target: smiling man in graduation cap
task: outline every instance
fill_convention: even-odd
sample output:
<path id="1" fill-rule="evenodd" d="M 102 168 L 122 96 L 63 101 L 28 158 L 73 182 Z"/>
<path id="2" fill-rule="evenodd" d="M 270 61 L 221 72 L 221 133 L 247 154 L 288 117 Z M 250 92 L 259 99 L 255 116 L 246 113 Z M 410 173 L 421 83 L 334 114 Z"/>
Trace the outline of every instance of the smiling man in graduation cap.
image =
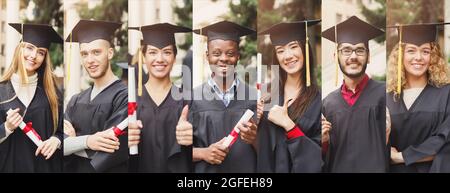
<path id="1" fill-rule="evenodd" d="M 450 145 L 448 138 L 450 131 L 450 90 L 447 60 L 443 54 L 437 40 L 438 28 L 445 23 L 430 23 L 389 26 L 397 29 L 399 41 L 391 53 L 388 60 L 387 104 L 388 110 L 388 119 L 391 124 L 390 142 L 391 146 L 391 159 L 390 172 L 407 173 L 450 172 Z"/>
<path id="2" fill-rule="evenodd" d="M 239 49 L 240 36 L 252 35 L 255 31 L 228 21 L 222 21 L 193 31 L 196 33 L 207 37 L 207 49 L 206 54 L 212 73 L 207 82 L 196 88 L 194 88 L 189 120 L 192 124 L 194 129 L 194 137 L 193 160 L 195 164 L 194 168 L 195 172 L 256 172 L 256 156 L 255 143 L 257 128 L 253 122 L 247 122 L 240 126 L 240 138 L 229 149 L 223 146 L 223 140 L 232 130 L 246 110 L 249 109 L 255 112 L 256 106 L 256 89 L 251 88 L 244 82 L 236 77 L 236 73 L 234 68 L 237 64 L 240 56 Z"/>
<path id="3" fill-rule="evenodd" d="M 361 20 L 354 15 L 348 19 L 322 32 L 322 36 L 327 39 L 336 43 L 336 49 L 335 58 L 344 76 L 344 82 L 339 88 L 328 95 L 323 101 L 322 111 L 324 116 L 322 123 L 322 139 L 329 139 L 321 141 L 326 150 L 325 163 L 325 172 L 385 172 L 388 164 L 387 158 L 385 110 L 385 84 L 371 79 L 365 73 L 366 68 L 370 60 L 368 41 L 383 34 L 383 31 Z"/>
<path id="4" fill-rule="evenodd" d="M 128 169 L 127 162 L 128 158 L 127 135 L 122 133 L 117 137 L 112 128 L 116 126 L 122 121 L 127 118 L 128 100 L 128 90 L 126 85 L 117 77 L 112 73 L 110 61 L 114 55 L 114 51 L 112 41 L 114 33 L 122 25 L 119 23 L 90 20 L 80 20 L 73 29 L 66 41 L 67 42 L 78 42 L 80 45 L 80 52 L 82 64 L 94 82 L 93 86 L 86 90 L 73 96 L 69 102 L 65 111 L 65 121 L 64 123 L 65 131 L 74 131 L 64 140 L 65 172 L 126 172 Z"/>

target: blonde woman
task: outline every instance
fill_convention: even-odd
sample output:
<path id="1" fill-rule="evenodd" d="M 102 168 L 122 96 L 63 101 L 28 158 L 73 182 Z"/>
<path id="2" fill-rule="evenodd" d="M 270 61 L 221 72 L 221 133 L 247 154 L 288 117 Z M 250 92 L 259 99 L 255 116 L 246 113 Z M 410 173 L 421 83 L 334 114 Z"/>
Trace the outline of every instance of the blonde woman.
<path id="1" fill-rule="evenodd" d="M 10 23 L 10 25 L 23 35 L 23 40 L 16 48 L 14 54 L 13 61 L 0 80 L 0 172 L 60 172 L 62 164 L 61 144 L 62 140 L 62 108 L 60 100 L 58 96 L 53 74 L 49 51 L 50 43 L 62 43 L 62 39 L 51 26 L 47 25 Z M 25 122 L 33 128 L 35 134 L 39 135 L 43 143 L 37 147 L 19 127 L 20 122 Z"/>
<path id="2" fill-rule="evenodd" d="M 390 117 L 391 127 L 390 139 L 391 147 L 391 161 L 390 172 L 441 172 L 444 166 L 450 164 L 442 162 L 435 159 L 449 153 L 442 152 L 443 148 L 448 146 L 448 135 L 450 131 L 450 90 L 448 74 L 448 66 L 439 46 L 436 40 L 436 32 L 438 24 L 421 24 L 417 25 L 401 26 L 400 35 L 402 42 L 400 51 L 398 43 L 391 53 L 388 60 L 387 106 Z M 401 68 L 401 79 L 398 83 L 397 70 Z M 398 61 L 399 53 L 403 57 Z"/>

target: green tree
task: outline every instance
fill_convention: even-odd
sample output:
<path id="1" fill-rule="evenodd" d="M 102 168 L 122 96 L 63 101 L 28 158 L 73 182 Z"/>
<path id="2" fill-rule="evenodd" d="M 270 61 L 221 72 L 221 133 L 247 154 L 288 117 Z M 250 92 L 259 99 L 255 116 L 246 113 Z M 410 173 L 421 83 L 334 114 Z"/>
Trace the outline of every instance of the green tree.
<path id="1" fill-rule="evenodd" d="M 184 4 L 184 7 L 176 7 L 175 6 L 174 11 L 177 16 L 179 20 L 177 23 L 177 25 L 183 26 L 191 28 L 192 26 L 192 16 L 193 4 L 192 0 L 183 0 Z M 178 47 L 184 50 L 188 50 L 190 46 L 191 48 L 192 42 L 192 33 L 187 33 L 185 42 L 182 44 Z"/>
<path id="2" fill-rule="evenodd" d="M 360 0 L 359 3 L 359 7 L 361 8 L 361 12 L 369 23 L 379 28 L 384 29 L 385 29 L 386 25 L 386 0 L 375 0 L 380 6 L 379 8 L 375 9 L 370 9 L 365 6 Z M 383 42 L 386 40 L 386 36 L 382 34 L 382 36 L 376 38 L 375 41 L 379 43 Z"/>

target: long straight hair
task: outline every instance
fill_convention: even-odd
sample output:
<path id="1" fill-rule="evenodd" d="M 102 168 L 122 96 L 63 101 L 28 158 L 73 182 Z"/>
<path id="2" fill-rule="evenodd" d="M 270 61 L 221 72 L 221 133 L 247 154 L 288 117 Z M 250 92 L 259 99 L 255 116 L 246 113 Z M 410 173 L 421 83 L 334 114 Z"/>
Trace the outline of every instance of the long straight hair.
<path id="1" fill-rule="evenodd" d="M 38 76 L 38 82 L 42 80 L 43 86 L 47 97 L 49 102 L 53 120 L 53 134 L 55 133 L 58 125 L 58 105 L 59 107 L 58 100 L 58 96 L 56 91 L 56 87 L 54 77 L 52 70 L 52 65 L 49 53 L 47 50 L 44 62 L 37 70 Z M 4 75 L 0 78 L 0 82 L 5 82 L 10 81 L 13 74 L 18 72 L 21 82 L 24 83 L 26 79 L 27 73 L 23 65 L 23 57 L 22 50 L 24 47 L 25 43 L 20 43 L 15 49 L 15 50 L 12 62 L 8 69 L 6 71 Z"/>
<path id="2" fill-rule="evenodd" d="M 314 99 L 319 92 L 314 71 L 315 67 L 315 62 L 314 64 L 313 56 L 311 52 L 309 52 L 309 59 L 311 80 L 311 84 L 308 88 L 306 85 L 306 69 L 305 42 L 297 41 L 302 51 L 303 57 L 304 55 L 303 66 L 300 72 L 300 77 L 301 75 L 300 84 L 301 88 L 296 98 L 290 107 L 292 107 L 288 113 L 290 118 L 295 121 L 304 114 L 309 105 Z M 287 77 L 287 72 L 280 67 L 279 74 L 279 80 L 280 78 L 279 87 L 280 92 L 284 97 L 284 88 L 286 83 Z M 277 56 L 276 51 L 274 46 L 273 59 L 273 65 L 280 65 Z M 311 47 L 308 43 L 309 50 L 311 50 Z"/>

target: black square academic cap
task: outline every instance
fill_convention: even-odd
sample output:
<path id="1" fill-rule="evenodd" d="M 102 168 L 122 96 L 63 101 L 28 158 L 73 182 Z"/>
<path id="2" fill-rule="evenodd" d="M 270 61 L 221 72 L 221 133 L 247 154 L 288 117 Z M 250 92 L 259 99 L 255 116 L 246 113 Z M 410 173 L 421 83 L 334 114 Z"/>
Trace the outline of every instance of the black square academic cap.
<path id="1" fill-rule="evenodd" d="M 173 25 L 168 23 L 158 23 L 158 24 L 142 26 L 140 27 L 129 27 L 129 29 L 135 30 L 139 30 L 141 31 L 143 35 L 143 39 L 142 43 L 147 45 L 151 45 L 161 49 L 169 45 L 175 45 L 175 40 L 174 33 L 186 32 L 190 32 L 193 30 L 192 29 L 180 26 Z"/>
<path id="2" fill-rule="evenodd" d="M 23 35 L 22 40 L 22 41 L 30 43 L 38 47 L 43 47 L 48 49 L 51 43 L 57 43 L 62 44 L 63 40 L 59 34 L 55 31 L 51 25 L 39 24 L 29 24 L 13 23 L 9 23 L 9 25 Z"/>
<path id="3" fill-rule="evenodd" d="M 305 41 L 307 33 L 306 34 L 307 27 L 309 27 L 317 24 L 322 20 L 304 20 L 306 21 L 288 22 L 290 23 L 284 22 L 276 24 L 265 30 L 259 33 L 259 35 L 263 35 L 267 34 L 270 35 L 270 38 L 273 45 L 278 46 L 284 45 L 294 40 Z"/>
<path id="4" fill-rule="evenodd" d="M 112 40 L 114 33 L 121 25 L 121 23 L 112 22 L 95 20 L 80 20 L 75 26 L 72 31 L 70 35 L 66 38 L 66 42 L 71 42 L 88 43 L 98 39 L 102 39 L 110 42 Z"/>
<path id="5" fill-rule="evenodd" d="M 237 42 L 239 42 L 240 37 L 255 33 L 255 31 L 246 27 L 237 24 L 232 22 L 226 21 L 222 21 L 217 23 L 204 27 L 203 28 L 194 30 L 194 33 L 205 36 L 207 36 L 208 40 L 209 41 L 217 39 L 226 40 L 231 40 Z"/>
<path id="6" fill-rule="evenodd" d="M 354 44 L 363 43 L 367 45 L 368 41 L 379 36 L 385 32 L 370 24 L 363 21 L 356 16 L 352 16 L 346 20 L 322 32 L 322 36 L 327 39 L 334 42 L 339 44 L 342 43 L 347 43 Z M 336 30 L 337 34 L 334 34 Z M 337 41 L 334 39 L 337 38 Z"/>
<path id="7" fill-rule="evenodd" d="M 438 29 L 437 28 L 442 25 L 448 24 L 450 23 L 426 23 L 424 24 L 417 24 L 399 25 L 389 26 L 386 28 L 396 28 L 399 33 L 402 32 L 402 43 L 408 43 L 413 44 L 419 46 L 425 43 L 436 42 L 437 40 L 437 33 Z"/>

